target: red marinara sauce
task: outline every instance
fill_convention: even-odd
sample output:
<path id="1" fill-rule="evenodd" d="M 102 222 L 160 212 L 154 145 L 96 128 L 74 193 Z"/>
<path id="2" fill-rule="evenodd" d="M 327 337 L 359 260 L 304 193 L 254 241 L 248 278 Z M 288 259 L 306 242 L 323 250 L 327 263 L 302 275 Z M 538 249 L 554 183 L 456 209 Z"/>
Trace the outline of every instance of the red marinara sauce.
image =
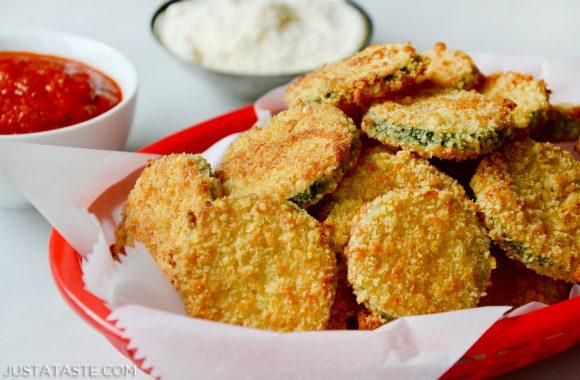
<path id="1" fill-rule="evenodd" d="M 0 52 L 0 135 L 38 132 L 56 129 L 82 122 L 100 115 L 113 107 L 122 100 L 122 93 L 119 87 L 113 80 L 102 73 L 82 63 L 60 57 L 23 52 Z"/>

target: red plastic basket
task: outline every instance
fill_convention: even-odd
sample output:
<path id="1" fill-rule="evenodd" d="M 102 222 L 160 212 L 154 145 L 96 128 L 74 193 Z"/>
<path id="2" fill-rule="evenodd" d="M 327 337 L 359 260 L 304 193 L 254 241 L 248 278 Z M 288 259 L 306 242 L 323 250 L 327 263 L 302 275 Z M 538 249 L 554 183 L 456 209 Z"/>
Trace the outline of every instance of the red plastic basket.
<path id="1" fill-rule="evenodd" d="M 446 379 L 481 378 L 497 375 L 525 366 L 558 353 L 580 343 L 580 297 L 523 315 L 497 321 L 465 354 L 442 378 Z M 86 321 L 100 332 L 122 353 L 141 367 L 143 363 L 134 358 L 135 351 L 128 348 L 128 341 L 122 337 L 122 331 L 106 320 L 110 313 L 103 301 L 85 290 L 82 276 L 81 257 L 54 228 L 49 243 L 50 263 L 53 276 L 62 295 L 74 310 Z M 187 153 L 200 153 L 225 136 L 248 129 L 256 122 L 256 116 L 251 105 L 232 112 L 169 136 L 140 150 L 142 152 L 163 154 L 189 152 Z"/>

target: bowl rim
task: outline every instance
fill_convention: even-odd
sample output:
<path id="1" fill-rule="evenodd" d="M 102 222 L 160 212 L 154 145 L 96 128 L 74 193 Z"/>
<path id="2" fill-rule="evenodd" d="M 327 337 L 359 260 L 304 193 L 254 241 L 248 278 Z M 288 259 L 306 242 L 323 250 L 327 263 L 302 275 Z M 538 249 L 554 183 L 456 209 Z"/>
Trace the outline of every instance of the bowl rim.
<path id="1" fill-rule="evenodd" d="M 110 109 L 94 117 L 79 123 L 45 131 L 16 134 L 0 134 L 0 141 L 24 140 L 44 137 L 66 133 L 86 127 L 94 123 L 97 123 L 124 108 L 133 101 L 136 96 L 139 83 L 139 79 L 136 67 L 128 57 L 117 49 L 101 41 L 81 35 L 52 30 L 34 29 L 15 29 L 11 30 L 0 31 L 0 41 L 7 37 L 20 37 L 29 36 L 33 38 L 40 37 L 52 40 L 73 41 L 76 43 L 89 44 L 96 46 L 119 58 L 126 65 L 129 70 L 130 76 L 128 81 L 131 85 L 123 89 L 118 79 L 105 70 L 97 68 L 93 65 L 86 62 L 82 59 L 73 58 L 57 53 L 40 53 L 28 49 L 16 50 L 3 50 L 0 47 L 0 52 L 7 52 L 11 51 L 26 52 L 43 55 L 52 55 L 57 57 L 75 61 L 90 67 L 110 77 L 121 88 L 122 98 L 120 102 Z"/>
<path id="2" fill-rule="evenodd" d="M 267 78 L 287 76 L 292 77 L 308 72 L 317 68 L 317 66 L 309 70 L 301 70 L 293 72 L 283 72 L 276 74 L 244 73 L 238 73 L 216 69 L 194 62 L 185 61 L 176 55 L 162 42 L 156 30 L 156 24 L 158 17 L 164 13 L 172 4 L 184 1 L 191 1 L 189 0 L 169 0 L 164 3 L 154 12 L 150 22 L 150 30 L 158 44 L 172 57 L 182 63 L 188 65 L 192 65 L 212 73 L 220 74 L 226 76 L 249 78 Z M 372 38 L 374 31 L 374 27 L 372 19 L 366 10 L 360 5 L 353 0 L 342 0 L 346 3 L 361 15 L 364 22 L 366 31 L 365 36 L 356 50 L 349 54 L 352 54 L 363 49 L 368 46 Z"/>

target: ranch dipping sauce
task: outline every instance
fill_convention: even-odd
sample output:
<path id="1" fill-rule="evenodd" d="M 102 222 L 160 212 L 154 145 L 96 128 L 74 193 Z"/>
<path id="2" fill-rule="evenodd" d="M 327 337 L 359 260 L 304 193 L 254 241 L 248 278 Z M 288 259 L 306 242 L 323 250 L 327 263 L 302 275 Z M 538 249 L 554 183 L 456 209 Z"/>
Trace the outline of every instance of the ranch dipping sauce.
<path id="1" fill-rule="evenodd" d="M 197 63 L 205 67 L 223 72 L 254 75 L 272 75 L 296 73 L 310 70 L 327 63 L 334 62 L 360 49 L 367 35 L 367 22 L 356 8 L 341 0 L 187 0 L 171 4 L 155 23 L 155 30 L 159 38 L 167 48 L 183 60 Z"/>

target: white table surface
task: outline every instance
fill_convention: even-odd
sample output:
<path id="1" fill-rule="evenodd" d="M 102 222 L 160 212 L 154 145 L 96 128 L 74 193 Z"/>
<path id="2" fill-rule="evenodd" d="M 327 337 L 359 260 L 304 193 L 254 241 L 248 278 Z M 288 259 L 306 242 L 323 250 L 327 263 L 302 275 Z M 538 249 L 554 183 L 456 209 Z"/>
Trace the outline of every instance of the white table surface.
<path id="1" fill-rule="evenodd" d="M 188 126 L 244 105 L 244 101 L 220 92 L 202 79 L 194 76 L 165 53 L 152 38 L 149 28 L 150 17 L 162 1 L 154 0 L 0 0 L 0 30 L 23 29 L 47 29 L 76 33 L 100 40 L 121 50 L 136 64 L 140 75 L 140 87 L 135 121 L 126 149 L 133 150 Z M 124 365 L 130 362 L 115 350 L 103 337 L 84 322 L 69 308 L 57 291 L 49 270 L 47 248 L 50 226 L 36 211 L 12 211 L 0 209 L 0 377 L 10 365 Z M 468 1 L 462 0 L 405 1 L 358 0 L 372 15 L 375 26 L 373 42 L 400 41 L 411 40 L 420 51 L 444 40 L 450 47 L 464 50 L 560 56 L 580 60 L 580 3 L 574 0 L 564 1 Z M 573 349 L 537 364 L 502 377 L 513 379 L 580 379 L 580 344 Z M 139 372 L 135 378 L 149 378 Z"/>

